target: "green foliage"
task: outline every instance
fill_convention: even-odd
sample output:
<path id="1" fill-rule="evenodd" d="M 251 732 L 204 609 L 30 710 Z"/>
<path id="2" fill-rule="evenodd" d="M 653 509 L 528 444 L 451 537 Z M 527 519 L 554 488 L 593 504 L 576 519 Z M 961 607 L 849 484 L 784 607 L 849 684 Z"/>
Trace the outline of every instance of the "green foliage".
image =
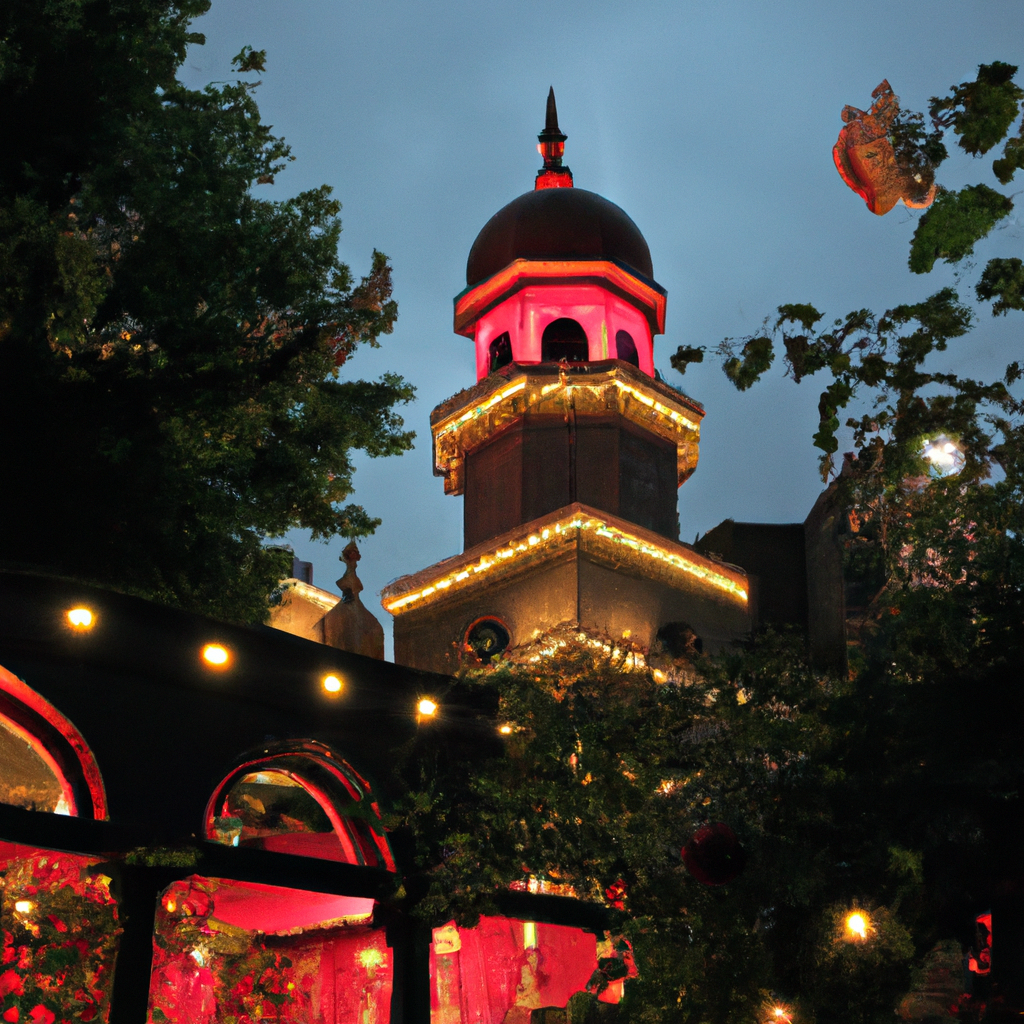
<path id="1" fill-rule="evenodd" d="M 641 976 L 628 982 L 621 1012 L 625 1021 L 761 1021 L 768 990 L 798 997 L 811 1015 L 859 1005 L 854 997 L 837 1004 L 829 970 L 819 976 L 820 943 L 808 942 L 828 905 L 854 906 L 862 894 L 908 907 L 920 887 L 917 848 L 893 843 L 891 830 L 880 830 L 879 791 L 864 784 L 862 747 L 883 720 L 858 714 L 869 695 L 854 683 L 817 674 L 807 665 L 801 637 L 768 634 L 748 647 L 691 666 L 678 661 L 661 683 L 647 670 L 632 667 L 628 655 L 579 636 L 537 662 L 524 657 L 470 674 L 466 682 L 498 691 L 501 720 L 514 724 L 503 755 L 473 766 L 413 763 L 406 768 L 414 785 L 397 819 L 413 828 L 425 897 L 415 911 L 435 925 L 453 918 L 470 925 L 478 913 L 494 912 L 497 891 L 530 875 L 572 888 L 582 898 L 599 900 L 613 881 L 625 883 L 623 933 L 632 945 Z M 711 889 L 695 881 L 681 863 L 680 850 L 702 823 L 728 821 L 749 853 L 750 865 L 732 884 Z M 890 1012 L 902 989 L 886 996 Z"/>
<path id="2" fill-rule="evenodd" d="M 1013 258 L 995 258 L 989 261 L 976 287 L 976 295 L 980 301 L 990 301 L 995 299 L 992 310 L 993 315 L 1004 315 L 1011 309 L 1024 310 L 1024 260 Z"/>
<path id="3" fill-rule="evenodd" d="M 392 373 L 373 383 L 338 380 L 337 366 L 390 330 L 397 316 L 387 259 L 377 252 L 361 281 L 338 259 L 339 205 L 325 186 L 281 202 L 257 198 L 257 186 L 271 182 L 291 158 L 288 147 L 261 123 L 252 83 L 242 79 L 191 91 L 174 79 L 188 44 L 203 41 L 187 28 L 207 8 L 206 0 L 154 0 L 126 5 L 107 0 L 73 0 L 54 6 L 18 0 L 0 11 L 0 123 L 11 144 L 0 155 L 0 340 L 5 356 L 0 409 L 5 437 L 5 477 L 20 500 L 4 503 L 0 560 L 81 577 L 232 620 L 261 621 L 281 570 L 280 555 L 264 549 L 264 539 L 299 526 L 318 536 L 370 533 L 378 521 L 351 503 L 353 448 L 377 456 L 402 452 L 412 442 L 394 408 L 412 398 L 412 388 Z M 247 47 L 233 60 L 239 74 L 263 71 L 266 54 Z"/>
<path id="4" fill-rule="evenodd" d="M 1017 136 L 1008 138 L 1005 144 L 1002 157 L 993 162 L 993 171 L 997 179 L 1003 185 L 1009 184 L 1017 170 L 1024 169 L 1024 123 L 1022 123 L 1021 131 Z"/>
<path id="5" fill-rule="evenodd" d="M 855 310 L 825 330 L 815 330 L 823 315 L 810 304 L 781 304 L 776 319 L 766 318 L 760 333 L 739 339 L 726 339 L 716 348 L 725 373 L 740 391 L 748 389 L 773 365 L 776 344 L 783 346 L 787 373 L 796 382 L 824 370 L 833 378 L 820 394 L 818 424 L 812 443 L 822 452 L 821 467 L 824 480 L 833 472 L 841 412 L 855 402 L 868 404 L 871 411 L 846 423 L 854 428 L 856 449 L 869 457 L 863 465 L 886 465 L 886 473 L 922 473 L 919 448 L 928 435 L 944 434 L 967 446 L 967 472 L 977 479 L 992 471 L 993 457 L 987 449 L 986 417 L 997 419 L 1014 406 L 1003 381 L 989 384 L 928 370 L 928 358 L 971 330 L 974 318 L 955 291 L 946 287 L 923 302 L 898 306 L 878 316 L 868 309 Z M 952 128 L 962 148 L 977 154 L 985 153 L 1006 135 L 1017 115 L 1024 92 L 1012 81 L 1017 67 L 997 62 L 980 66 L 977 80 L 954 87 L 949 98 L 931 100 L 932 132 L 925 131 L 923 115 L 904 111 L 894 128 L 893 143 L 910 162 L 924 154 L 933 167 L 946 157 L 942 131 Z M 919 222 L 911 243 L 909 265 L 915 273 L 929 273 L 939 259 L 958 264 L 1014 210 L 1013 199 L 979 183 L 956 192 L 942 190 Z M 993 315 L 1024 308 L 1024 266 L 1018 258 L 991 258 L 975 288 L 979 301 L 993 301 Z M 1003 157 L 993 168 L 1004 185 L 1024 160 L 1024 134 L 1006 140 Z"/>
<path id="6" fill-rule="evenodd" d="M 704 359 L 705 347 L 697 347 L 679 346 L 676 352 L 670 358 L 671 366 L 681 374 L 685 374 L 688 365 L 692 363 L 702 363 Z"/>
<path id="7" fill-rule="evenodd" d="M 975 317 L 952 288 L 944 288 L 926 299 L 877 313 L 861 308 L 823 328 L 820 311 L 809 305 L 782 305 L 757 334 L 718 346 L 726 375 L 743 391 L 768 369 L 777 346 L 794 381 L 825 372 L 814 443 L 823 453 L 823 477 L 830 475 L 842 410 L 852 407 L 853 450 L 833 488 L 840 509 L 850 667 L 847 680 L 827 684 L 821 703 L 809 706 L 780 693 L 768 707 L 797 704 L 815 725 L 819 743 L 786 746 L 814 787 L 803 791 L 776 763 L 789 786 L 769 822 L 774 837 L 797 837 L 784 855 L 787 872 L 776 868 L 779 847 L 744 834 L 767 886 L 759 894 L 772 989 L 797 1001 L 796 1019 L 869 1022 L 892 1019 L 893 1004 L 910 984 L 911 970 L 1005 888 L 1019 885 L 1016 844 L 1024 824 L 1024 763 L 1015 734 L 1024 706 L 1019 676 L 1024 614 L 1024 402 L 1019 389 L 1024 370 L 1014 361 L 1001 380 L 985 382 L 935 369 L 934 357 L 971 331 Z M 983 184 L 941 194 L 919 225 L 911 247 L 911 269 L 927 273 L 938 258 L 956 263 L 1012 211 L 1012 200 Z M 953 128 L 967 152 L 986 153 L 1009 131 L 1024 93 L 1011 82 L 1015 68 L 995 63 L 931 110 L 938 128 Z M 741 707 L 717 700 L 714 713 L 744 712 L 752 702 L 763 709 L 763 685 L 805 670 L 796 658 L 769 658 L 771 638 L 762 636 L 747 651 L 701 665 L 705 681 L 728 679 L 749 698 Z M 1024 264 L 1016 257 L 990 259 L 975 289 L 979 301 L 992 301 L 994 315 L 1024 308 Z M 855 945 L 839 938 L 842 916 L 853 903 L 868 908 L 876 929 L 870 942 Z M 924 455 L 926 441 L 954 444 L 964 460 L 958 474 L 943 477 Z M 1020 162 L 1018 139 L 1009 139 L 995 173 L 1005 185 Z M 760 748 L 753 734 L 740 735 L 730 714 L 728 741 Z M 926 144 L 922 118 L 910 119 L 909 144 Z M 736 913 L 743 902 L 746 880 L 732 887 Z"/>
<path id="8" fill-rule="evenodd" d="M 940 192 L 932 206 L 922 217 L 917 226 L 911 245 L 909 267 L 915 273 L 929 273 L 938 258 L 953 264 L 972 254 L 975 243 L 989 234 L 998 221 L 1008 216 L 1013 211 L 1014 201 L 983 184 L 974 186 L 968 186 L 958 192 Z"/>
<path id="9" fill-rule="evenodd" d="M 177 867 L 194 868 L 199 862 L 199 850 L 194 847 L 175 848 L 171 847 L 137 847 L 126 854 L 124 859 L 126 864 L 154 867 Z"/>
<path id="10" fill-rule="evenodd" d="M 822 392 L 819 402 L 819 424 L 813 444 L 823 452 L 822 471 L 825 478 L 832 469 L 832 456 L 838 447 L 839 414 L 863 391 L 877 393 L 872 413 L 849 425 L 856 426 L 861 444 L 881 431 L 896 431 L 904 449 L 928 430 L 960 436 L 969 432 L 964 422 L 965 400 L 973 403 L 984 397 L 999 402 L 1003 390 L 986 391 L 972 381 L 960 381 L 947 375 L 926 372 L 922 365 L 932 352 L 944 350 L 951 340 L 966 334 L 973 322 L 972 315 L 952 289 L 944 289 L 922 302 L 896 307 L 877 317 L 868 310 L 855 310 L 818 333 L 811 330 L 823 317 L 813 306 L 781 306 L 773 326 L 766 320 L 762 328 L 769 334 L 744 341 L 744 353 L 753 341 L 769 350 L 761 356 L 757 376 L 752 361 L 735 356 L 735 341 L 727 340 L 718 347 L 726 374 L 735 381 L 735 365 L 745 366 L 749 387 L 771 364 L 776 340 L 784 347 L 787 372 L 795 381 L 827 369 L 834 379 Z M 920 399 L 917 392 L 931 384 L 942 384 L 961 397 L 951 404 L 943 397 Z M 800 329 L 798 334 L 788 329 L 792 323 Z"/>
<path id="11" fill-rule="evenodd" d="M 851 941 L 845 933 L 844 920 L 850 909 L 848 903 L 829 907 L 819 922 L 811 985 L 819 1024 L 889 1024 L 893 1018 L 893 1004 L 910 988 L 911 966 L 915 951 L 909 931 L 885 907 L 874 907 L 867 911 L 872 926 L 865 941 Z"/>
<path id="12" fill-rule="evenodd" d="M 1002 139 L 1018 115 L 1024 91 L 1012 81 L 1018 67 L 997 61 L 990 65 L 980 65 L 977 80 L 952 87 L 952 95 L 942 98 L 932 97 L 929 108 L 932 118 L 945 126 L 951 126 L 958 137 L 958 145 L 970 155 L 984 155 Z"/>
<path id="13" fill-rule="evenodd" d="M 767 337 L 751 337 L 745 340 L 739 355 L 733 355 L 723 363 L 723 370 L 739 391 L 748 390 L 772 364 L 774 360 L 774 350 L 771 339 Z"/>

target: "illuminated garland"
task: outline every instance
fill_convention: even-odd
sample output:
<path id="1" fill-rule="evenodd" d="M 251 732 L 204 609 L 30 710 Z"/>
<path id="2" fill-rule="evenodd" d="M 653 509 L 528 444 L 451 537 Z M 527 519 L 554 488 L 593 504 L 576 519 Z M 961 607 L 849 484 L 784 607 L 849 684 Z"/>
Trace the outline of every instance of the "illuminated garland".
<path id="1" fill-rule="evenodd" d="M 457 430 L 467 423 L 478 418 L 502 402 L 526 388 L 526 380 L 522 379 L 491 396 L 486 400 L 437 428 L 435 432 L 435 437 Z M 542 390 L 540 394 L 545 395 L 551 386 Z"/>
<path id="2" fill-rule="evenodd" d="M 435 471 L 444 476 L 446 493 L 459 494 L 464 488 L 463 472 L 466 453 L 484 443 L 488 437 L 528 412 L 562 412 L 571 401 L 577 415 L 604 415 L 613 411 L 636 425 L 652 432 L 676 446 L 679 483 L 683 481 L 696 469 L 702 410 L 673 402 L 660 386 L 639 372 L 619 366 L 596 373 L 579 373 L 570 368 L 560 368 L 555 376 L 550 368 L 546 371 L 522 371 L 511 381 L 473 401 L 484 390 L 480 386 L 462 394 L 472 403 L 446 415 L 446 410 L 463 396 L 457 396 L 433 411 L 432 419 Z"/>
<path id="3" fill-rule="evenodd" d="M 424 587 L 403 594 L 403 580 L 396 581 L 383 591 L 383 606 L 389 613 L 396 615 L 408 610 L 412 605 L 441 597 L 458 589 L 463 585 L 501 568 L 523 554 L 546 552 L 575 541 L 580 542 L 588 536 L 599 538 L 598 545 L 622 545 L 641 556 L 644 560 L 669 566 L 719 590 L 746 606 L 748 596 L 744 577 L 735 578 L 715 568 L 699 555 L 691 555 L 683 548 L 672 550 L 610 524 L 606 519 L 575 511 L 571 516 L 554 521 L 481 556 L 476 560 L 441 575 Z"/>

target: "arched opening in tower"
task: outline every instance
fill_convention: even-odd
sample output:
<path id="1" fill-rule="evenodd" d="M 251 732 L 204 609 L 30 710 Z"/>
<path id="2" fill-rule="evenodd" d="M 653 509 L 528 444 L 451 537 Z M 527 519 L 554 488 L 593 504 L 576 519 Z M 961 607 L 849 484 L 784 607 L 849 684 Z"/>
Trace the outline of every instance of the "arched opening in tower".
<path id="1" fill-rule="evenodd" d="M 617 358 L 630 363 L 635 366 L 639 367 L 639 358 L 635 342 L 631 334 L 623 329 L 616 332 L 616 344 Z"/>
<path id="2" fill-rule="evenodd" d="M 512 352 L 509 332 L 504 332 L 489 344 L 489 372 L 492 373 L 512 362 Z"/>
<path id="3" fill-rule="evenodd" d="M 559 318 L 548 324 L 543 333 L 542 340 L 542 362 L 583 362 L 589 359 L 589 347 L 586 334 L 579 322 L 570 318 Z"/>

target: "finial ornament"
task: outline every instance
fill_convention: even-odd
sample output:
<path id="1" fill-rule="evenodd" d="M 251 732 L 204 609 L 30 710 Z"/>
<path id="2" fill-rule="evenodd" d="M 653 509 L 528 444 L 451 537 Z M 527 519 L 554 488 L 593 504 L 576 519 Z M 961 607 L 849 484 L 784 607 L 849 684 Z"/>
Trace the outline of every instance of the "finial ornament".
<path id="1" fill-rule="evenodd" d="M 364 587 L 356 572 L 356 565 L 361 556 L 355 541 L 350 541 L 339 557 L 347 568 L 337 583 L 342 595 L 341 600 L 323 616 L 324 643 L 339 649 L 380 659 L 384 659 L 384 637 L 381 625 L 367 608 L 363 605 L 359 596 Z"/>
<path id="2" fill-rule="evenodd" d="M 534 189 L 573 187 L 572 172 L 561 164 L 567 136 L 559 130 L 556 103 L 553 87 L 550 87 L 547 99 L 545 128 L 538 136 L 538 151 L 544 159 L 544 165 L 537 175 Z"/>

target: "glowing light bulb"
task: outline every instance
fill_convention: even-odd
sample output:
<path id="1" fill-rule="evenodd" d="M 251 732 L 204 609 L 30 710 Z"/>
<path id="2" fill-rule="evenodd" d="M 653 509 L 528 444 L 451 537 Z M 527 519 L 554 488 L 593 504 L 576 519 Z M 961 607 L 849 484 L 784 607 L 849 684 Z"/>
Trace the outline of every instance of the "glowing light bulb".
<path id="1" fill-rule="evenodd" d="M 508 735 L 512 733 L 513 729 L 511 725 L 507 724 L 504 724 L 499 727 L 499 733 L 503 735 Z"/>
<path id="2" fill-rule="evenodd" d="M 324 676 L 322 683 L 324 690 L 333 694 L 339 693 L 343 689 L 343 684 L 341 680 L 338 676 L 332 674 Z"/>
<path id="3" fill-rule="evenodd" d="M 34 902 L 27 900 L 19 900 L 14 903 L 14 908 L 17 913 L 24 914 L 30 913 L 34 908 Z"/>
<path id="4" fill-rule="evenodd" d="M 920 454 L 930 464 L 932 476 L 943 477 L 959 473 L 966 461 L 963 453 L 956 444 L 944 436 L 940 436 L 932 440 L 926 440 Z"/>
<path id="5" fill-rule="evenodd" d="M 785 1017 L 785 1011 L 783 1007 L 776 1006 L 773 1010 L 773 1015 L 778 1019 Z"/>
<path id="6" fill-rule="evenodd" d="M 219 644 L 213 643 L 205 645 L 202 650 L 202 658 L 209 666 L 219 668 L 224 667 L 230 662 L 230 654 L 227 648 Z"/>
<path id="7" fill-rule="evenodd" d="M 95 618 L 91 610 L 85 607 L 76 607 L 67 611 L 66 616 L 69 623 L 72 627 L 78 630 L 89 630 L 94 624 Z"/>
<path id="8" fill-rule="evenodd" d="M 356 959 L 363 968 L 367 970 L 372 970 L 384 964 L 385 958 L 381 951 L 373 947 L 368 947 L 359 951 L 356 955 Z"/>
<path id="9" fill-rule="evenodd" d="M 436 714 L 438 707 L 436 703 L 428 698 L 423 698 L 418 702 L 417 709 L 420 716 L 427 717 L 431 717 Z"/>
<path id="10" fill-rule="evenodd" d="M 847 917 L 845 922 L 848 935 L 852 938 L 860 940 L 866 939 L 867 935 L 868 921 L 865 915 L 859 912 L 852 912 Z"/>

